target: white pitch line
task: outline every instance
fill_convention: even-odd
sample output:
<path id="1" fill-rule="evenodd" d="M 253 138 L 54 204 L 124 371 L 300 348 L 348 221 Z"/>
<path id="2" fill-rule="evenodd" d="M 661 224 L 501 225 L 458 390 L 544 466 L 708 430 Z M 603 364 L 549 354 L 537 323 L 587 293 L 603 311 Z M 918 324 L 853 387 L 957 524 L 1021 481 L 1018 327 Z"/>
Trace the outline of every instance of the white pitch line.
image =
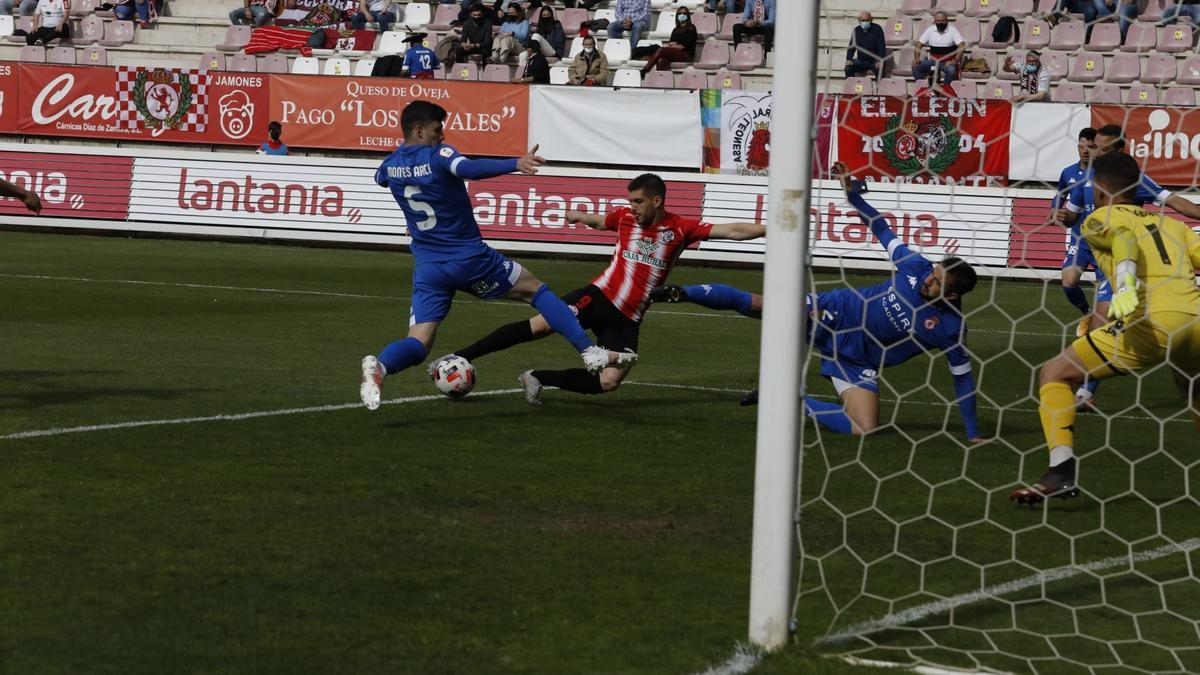
<path id="1" fill-rule="evenodd" d="M 815 644 L 820 645 L 834 644 L 883 630 L 903 626 L 933 615 L 941 614 L 959 607 L 1002 596 L 1031 587 L 1063 580 L 1088 572 L 1095 572 L 1158 559 L 1179 553 L 1186 553 L 1200 548 L 1200 537 L 1185 540 L 1177 544 L 1170 544 L 1125 556 L 1116 556 L 1080 565 L 1069 565 L 1050 569 L 1031 576 L 987 587 L 979 591 L 957 595 L 949 598 L 920 605 L 874 620 L 857 623 L 841 631 L 818 640 Z"/>
<path id="2" fill-rule="evenodd" d="M 302 414 L 337 411 L 363 407 L 362 402 L 281 409 L 233 414 L 222 414 L 206 416 L 132 421 L 126 422 L 70 427 L 64 427 L 18 432 L 0 436 L 0 441 L 45 437 L 79 433 L 157 426 L 176 425 L 209 422 L 234 422 L 252 419 Z M 432 395 L 414 396 L 382 401 L 382 405 L 392 405 L 439 400 L 446 400 L 443 395 Z M 522 392 L 519 388 L 486 391 L 473 393 L 474 396 L 492 396 Z"/>
<path id="3" fill-rule="evenodd" d="M 756 647 L 739 642 L 735 647 L 734 653 L 725 662 L 711 667 L 696 675 L 743 675 L 751 671 L 762 659 L 762 651 Z"/>

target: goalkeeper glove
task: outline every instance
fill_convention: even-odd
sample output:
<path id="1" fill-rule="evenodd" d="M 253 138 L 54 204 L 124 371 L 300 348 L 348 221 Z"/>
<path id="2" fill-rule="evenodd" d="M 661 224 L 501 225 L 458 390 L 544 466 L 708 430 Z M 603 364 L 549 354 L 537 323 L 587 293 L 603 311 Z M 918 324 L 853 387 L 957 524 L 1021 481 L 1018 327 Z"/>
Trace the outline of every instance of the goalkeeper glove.
<path id="1" fill-rule="evenodd" d="M 1109 318 L 1119 320 L 1123 319 L 1133 314 L 1137 309 L 1139 301 L 1137 290 L 1138 282 L 1136 276 L 1136 263 L 1132 261 L 1123 261 L 1117 264 L 1116 274 L 1118 282 L 1117 290 L 1112 299 L 1108 312 Z"/>

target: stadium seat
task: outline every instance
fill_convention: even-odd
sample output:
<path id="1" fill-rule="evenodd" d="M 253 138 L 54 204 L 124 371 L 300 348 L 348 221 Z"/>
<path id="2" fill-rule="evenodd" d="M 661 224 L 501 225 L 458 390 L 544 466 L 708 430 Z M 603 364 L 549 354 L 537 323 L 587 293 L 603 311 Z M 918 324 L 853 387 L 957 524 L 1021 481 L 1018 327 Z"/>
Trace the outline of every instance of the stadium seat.
<path id="1" fill-rule="evenodd" d="M 763 44 L 756 42 L 747 42 L 737 46 L 728 66 L 729 69 L 735 71 L 751 71 L 757 69 L 763 65 Z"/>
<path id="2" fill-rule="evenodd" d="M 582 51 L 584 38 L 577 36 L 571 40 L 572 41 L 566 56 L 567 59 L 573 59 Z"/>
<path id="3" fill-rule="evenodd" d="M 562 23 L 566 36 L 571 37 L 578 35 L 580 26 L 583 22 L 589 21 L 589 15 L 587 10 L 582 8 L 567 8 L 560 11 L 557 19 Z"/>
<path id="4" fill-rule="evenodd" d="M 107 66 L 107 51 L 102 47 L 90 46 L 83 49 L 78 56 L 77 61 L 78 65 L 103 66 Z"/>
<path id="5" fill-rule="evenodd" d="M 593 20 L 598 20 L 603 19 L 611 22 L 615 21 L 615 8 L 608 8 L 606 9 L 599 9 L 594 12 L 593 16 Z"/>
<path id="6" fill-rule="evenodd" d="M 1033 12 L 1036 15 L 1048 15 L 1054 12 L 1054 10 L 1059 0 L 1035 0 Z M 1081 15 L 1072 15 L 1078 18 L 1083 16 Z"/>
<path id="7" fill-rule="evenodd" d="M 368 57 L 366 58 L 361 58 L 353 61 L 353 75 L 356 77 L 370 77 L 377 60 L 373 58 Z"/>
<path id="8" fill-rule="evenodd" d="M 1174 86 L 1165 90 L 1162 94 L 1160 101 L 1163 105 L 1175 107 L 1196 107 L 1196 93 L 1194 87 Z"/>
<path id="9" fill-rule="evenodd" d="M 653 38 L 644 38 L 639 41 L 639 47 L 660 46 L 665 43 L 663 39 Z M 623 65 L 638 68 L 644 67 L 648 61 L 633 59 L 632 58 L 625 61 Z M 682 62 L 678 66 L 683 67 Z"/>
<path id="10" fill-rule="evenodd" d="M 1003 0 L 1003 5 L 999 12 L 1000 16 L 1010 16 L 1020 21 L 1030 16 L 1034 11 L 1034 4 L 1033 0 Z M 991 0 L 995 2 L 999 0 Z"/>
<path id="11" fill-rule="evenodd" d="M 959 17 L 953 23 L 959 31 L 968 49 L 980 43 L 981 39 L 981 28 L 979 19 L 969 17 Z"/>
<path id="12" fill-rule="evenodd" d="M 258 64 L 258 72 L 263 73 L 286 74 L 289 70 L 288 56 L 277 53 L 272 53 L 264 56 Z"/>
<path id="13" fill-rule="evenodd" d="M 1082 103 L 1086 102 L 1084 88 L 1082 84 L 1069 82 L 1063 82 L 1056 86 L 1052 93 L 1052 101 L 1060 103 Z"/>
<path id="14" fill-rule="evenodd" d="M 907 84 L 904 78 L 896 77 L 889 77 L 880 79 L 877 86 L 877 94 L 883 96 L 892 96 L 903 97 L 907 95 Z"/>
<path id="15" fill-rule="evenodd" d="M 1080 49 L 1083 45 L 1087 29 L 1085 23 L 1081 21 L 1066 21 L 1054 27 L 1051 32 L 1050 49 L 1064 51 L 1074 51 Z"/>
<path id="16" fill-rule="evenodd" d="M 967 16 L 981 18 L 987 18 L 993 16 L 999 11 L 1000 0 L 968 0 L 965 2 L 964 13 Z"/>
<path id="17" fill-rule="evenodd" d="M 912 31 L 913 29 L 913 20 L 906 16 L 898 15 L 888 19 L 883 25 L 885 36 L 886 45 L 890 47 L 898 47 L 907 45 L 911 43 L 913 39 Z"/>
<path id="18" fill-rule="evenodd" d="M 676 87 L 682 89 L 702 89 L 709 88 L 708 76 L 704 72 L 691 68 L 687 68 L 681 74 L 678 80 Z M 722 88 L 719 86 L 714 86 L 714 88 Z"/>
<path id="19" fill-rule="evenodd" d="M 1041 19 L 1031 19 L 1026 21 L 1021 31 L 1023 48 L 1042 50 L 1049 46 L 1051 38 L 1051 29 L 1049 23 Z"/>
<path id="20" fill-rule="evenodd" d="M 970 59 L 982 59 L 988 66 L 989 72 L 963 71 L 960 73 L 962 78 L 974 80 L 982 79 L 986 79 L 995 74 L 998 68 L 997 61 L 997 57 L 995 51 L 984 49 L 972 49 L 969 54 Z"/>
<path id="21" fill-rule="evenodd" d="M 1105 77 L 1104 59 L 1100 54 L 1089 52 L 1080 52 L 1073 60 L 1068 77 L 1071 82 L 1096 82 Z"/>
<path id="22" fill-rule="evenodd" d="M 507 83 L 512 81 L 513 77 L 512 69 L 508 65 L 500 64 L 489 64 L 484 67 L 481 76 L 479 80 L 489 82 L 498 82 Z"/>
<path id="23" fill-rule="evenodd" d="M 1141 60 L 1138 55 L 1129 53 L 1115 53 L 1103 78 L 1106 82 L 1115 83 L 1127 83 L 1132 82 L 1139 78 L 1141 73 Z"/>
<path id="24" fill-rule="evenodd" d="M 1139 22 L 1135 22 L 1129 27 L 1124 44 L 1120 47 L 1121 51 L 1141 53 L 1152 51 L 1157 43 L 1157 33 L 1154 26 L 1150 26 Z"/>
<path id="25" fill-rule="evenodd" d="M 399 23 L 405 27 L 408 31 L 423 31 L 432 19 L 432 14 L 431 5 L 427 2 L 409 2 L 404 7 L 404 12 L 403 21 Z"/>
<path id="26" fill-rule="evenodd" d="M 10 15 L 0 15 L 0 37 L 7 37 L 13 34 L 14 27 L 14 18 Z"/>
<path id="27" fill-rule="evenodd" d="M 27 46 L 20 47 L 19 61 L 27 63 L 46 63 L 46 48 L 41 45 Z"/>
<path id="28" fill-rule="evenodd" d="M 640 71 L 635 69 L 624 68 L 616 70 L 612 78 L 612 87 L 641 88 L 642 82 Z"/>
<path id="29" fill-rule="evenodd" d="M 453 28 L 451 22 L 456 21 L 461 9 L 461 5 L 448 3 L 439 3 L 436 9 L 433 18 L 426 28 L 431 31 L 448 32 Z M 559 19 L 563 22 L 564 30 L 568 25 L 561 15 Z"/>
<path id="30" fill-rule="evenodd" d="M 1179 66 L 1178 74 L 1176 78 L 1176 82 L 1181 85 L 1195 86 L 1200 85 L 1200 56 L 1188 56 Z"/>
<path id="31" fill-rule="evenodd" d="M 977 87 L 975 82 L 969 82 L 961 79 L 952 82 L 950 88 L 955 97 L 971 99 L 977 98 Z"/>
<path id="32" fill-rule="evenodd" d="M 692 21 L 696 27 L 699 38 L 704 39 L 715 36 L 720 31 L 719 20 L 719 15 L 712 12 L 703 11 L 693 14 Z"/>
<path id="33" fill-rule="evenodd" d="M 1025 63 L 1026 53 L 1022 50 L 1018 50 L 1010 53 L 1008 55 L 1002 54 L 997 55 L 994 77 L 1002 80 L 1015 81 L 1019 79 L 1019 73 L 1015 72 L 1005 71 L 1004 66 L 1008 58 L 1011 58 L 1016 68 Z"/>
<path id="34" fill-rule="evenodd" d="M 930 11 L 932 4 L 932 0 L 902 0 L 899 11 L 904 14 L 911 15 L 923 15 Z"/>
<path id="35" fill-rule="evenodd" d="M 712 87 L 719 89 L 731 89 L 736 90 L 742 88 L 741 75 L 725 69 L 721 69 L 712 75 Z"/>
<path id="36" fill-rule="evenodd" d="M 631 53 L 630 40 L 623 38 L 605 39 L 603 51 L 611 67 L 618 67 L 630 59 Z"/>
<path id="37" fill-rule="evenodd" d="M 241 54 L 232 55 L 226 59 L 226 66 L 228 70 L 235 72 L 257 72 L 257 58 L 253 55 Z"/>
<path id="38" fill-rule="evenodd" d="M 447 73 L 446 79 L 469 81 L 475 81 L 479 79 L 479 70 L 477 64 L 470 61 L 455 64 Z"/>
<path id="39" fill-rule="evenodd" d="M 202 70 L 225 70 L 226 62 L 224 55 L 216 52 L 210 52 L 201 55 L 199 59 L 199 68 Z"/>
<path id="40" fill-rule="evenodd" d="M 104 36 L 99 42 L 100 45 L 107 47 L 120 47 L 133 42 L 135 36 L 134 25 L 133 21 L 117 20 L 106 23 Z"/>
<path id="41" fill-rule="evenodd" d="M 569 66 L 561 65 L 551 66 L 550 73 L 550 83 L 557 85 L 566 85 L 569 81 Z"/>
<path id="42" fill-rule="evenodd" d="M 33 21 L 32 17 L 26 16 L 22 16 L 17 19 L 15 23 L 15 29 L 24 31 L 27 33 L 33 32 Z M 22 35 L 13 35 L 11 30 L 7 39 L 9 42 L 21 44 L 25 44 L 25 37 Z M 95 21 L 99 21 L 102 27 L 103 23 L 99 18 Z"/>
<path id="43" fill-rule="evenodd" d="M 996 80 L 990 80 L 983 86 L 983 95 L 979 98 L 1005 100 L 1011 100 L 1013 97 L 1013 87 L 1012 82 Z"/>
<path id="44" fill-rule="evenodd" d="M 1156 105 L 1158 102 L 1158 91 L 1156 87 L 1152 85 L 1139 82 L 1135 82 L 1131 87 L 1126 97 L 1125 102 L 1130 105 Z"/>
<path id="45" fill-rule="evenodd" d="M 76 57 L 75 48 L 70 46 L 59 46 L 48 49 L 46 56 L 47 63 L 55 64 L 72 65 L 76 65 Z"/>
<path id="46" fill-rule="evenodd" d="M 672 12 L 659 12 L 658 19 L 653 28 L 647 35 L 652 38 L 669 38 L 676 26 L 675 17 Z"/>
<path id="47" fill-rule="evenodd" d="M 446 71 L 445 64 L 440 63 L 434 70 L 434 80 L 446 80 Z"/>
<path id="48" fill-rule="evenodd" d="M 1122 96 L 1122 90 L 1118 85 L 1109 83 L 1098 83 L 1092 87 L 1089 97 L 1089 103 L 1096 104 L 1119 104 L 1123 103 Z"/>
<path id="49" fill-rule="evenodd" d="M 337 54 L 337 49 L 314 48 L 310 51 L 312 56 L 321 57 L 331 57 Z"/>
<path id="50" fill-rule="evenodd" d="M 965 0 L 934 0 L 931 10 L 932 12 L 940 11 L 944 12 L 954 17 L 965 12 Z"/>
<path id="51" fill-rule="evenodd" d="M 393 54 L 401 54 L 406 51 L 405 40 L 407 37 L 407 33 L 403 31 L 388 31 L 383 33 L 377 38 L 375 48 L 372 53 L 377 56 Z"/>
<path id="52" fill-rule="evenodd" d="M 730 60 L 729 47 L 725 42 L 717 40 L 708 40 L 704 44 L 700 52 L 699 58 L 694 64 L 696 68 L 703 70 L 715 70 L 727 66 Z"/>
<path id="53" fill-rule="evenodd" d="M 721 24 L 721 29 L 717 37 L 723 40 L 731 42 L 733 38 L 733 26 L 741 22 L 741 18 L 740 14 L 734 13 L 727 13 Z"/>
<path id="54" fill-rule="evenodd" d="M 252 31 L 250 26 L 228 26 L 225 37 L 223 42 L 214 46 L 218 51 L 227 52 L 240 52 L 249 43 Z"/>
<path id="55" fill-rule="evenodd" d="M 1168 84 L 1174 81 L 1176 76 L 1176 60 L 1174 56 L 1169 54 L 1150 54 L 1142 63 L 1139 81 L 1159 85 Z"/>
<path id="56" fill-rule="evenodd" d="M 641 84 L 645 87 L 658 88 L 674 88 L 675 77 L 673 72 L 669 70 L 662 70 L 654 69 L 649 72 Z"/>
<path id="57" fill-rule="evenodd" d="M 1172 4 L 1175 0 L 1149 0 L 1141 3 L 1144 7 L 1138 16 L 1138 21 L 1156 24 L 1161 22 L 1165 9 Z"/>
<path id="58" fill-rule="evenodd" d="M 71 5 L 69 15 L 71 19 L 81 19 L 95 12 L 96 8 L 100 3 L 96 0 L 75 0 Z"/>
<path id="59" fill-rule="evenodd" d="M 1070 64 L 1070 57 L 1062 52 L 1048 51 L 1041 54 L 1041 61 L 1044 69 L 1048 72 L 1051 82 L 1056 82 L 1066 77 L 1068 73 Z"/>
<path id="60" fill-rule="evenodd" d="M 910 77 L 912 74 L 912 64 L 915 48 L 913 47 L 906 47 L 897 51 L 893 51 L 884 62 L 885 72 L 889 72 L 888 67 L 890 60 L 890 74 L 895 76 Z"/>
<path id="61" fill-rule="evenodd" d="M 981 27 L 981 37 L 979 45 L 983 48 L 999 50 L 1004 49 L 1014 44 L 1013 35 L 1009 34 L 1009 39 L 997 41 L 992 38 L 992 32 L 996 19 L 990 22 L 984 23 Z"/>
<path id="62" fill-rule="evenodd" d="M 341 76 L 350 76 L 352 73 L 352 67 L 349 59 L 342 57 L 328 58 L 323 65 L 322 74 L 326 75 Z"/>
<path id="63" fill-rule="evenodd" d="M 315 75 L 320 73 L 320 60 L 314 57 L 298 57 L 292 63 L 291 74 L 308 74 Z"/>
<path id="64" fill-rule="evenodd" d="M 1193 44 L 1193 29 L 1188 23 L 1179 23 L 1158 28 L 1156 47 L 1157 51 L 1168 53 L 1178 53 L 1191 51 Z"/>
<path id="65" fill-rule="evenodd" d="M 845 96 L 851 96 L 874 95 L 874 83 L 872 78 L 858 77 L 849 77 L 844 80 L 841 93 Z"/>
<path id="66" fill-rule="evenodd" d="M 1120 38 L 1120 33 L 1118 24 L 1110 22 L 1100 23 L 1093 26 L 1091 36 L 1087 43 L 1087 47 L 1090 51 L 1101 52 L 1111 52 L 1119 48 L 1121 43 Z"/>

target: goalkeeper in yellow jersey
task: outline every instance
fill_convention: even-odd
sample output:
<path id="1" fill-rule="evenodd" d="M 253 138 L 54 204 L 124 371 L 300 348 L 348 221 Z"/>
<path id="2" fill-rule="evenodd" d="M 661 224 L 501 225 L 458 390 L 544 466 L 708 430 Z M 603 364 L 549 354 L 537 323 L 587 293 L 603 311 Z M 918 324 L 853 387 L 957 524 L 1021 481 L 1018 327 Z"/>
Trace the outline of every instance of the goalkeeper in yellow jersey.
<path id="1" fill-rule="evenodd" d="M 1009 499 L 1021 504 L 1038 504 L 1047 497 L 1072 497 L 1078 495 L 1074 449 L 1075 400 L 1072 392 L 1088 378 L 1099 379 L 1135 373 L 1168 361 L 1181 394 L 1188 403 L 1200 432 L 1200 386 L 1200 292 L 1195 283 L 1195 270 L 1200 267 L 1200 237 L 1184 223 L 1131 203 L 1141 175 L 1137 161 L 1123 153 L 1108 153 L 1094 160 L 1095 211 L 1084 222 L 1081 233 L 1116 290 L 1108 313 L 1113 322 L 1078 339 L 1042 368 L 1039 413 L 1050 453 L 1050 468 L 1035 485 L 1012 492 Z"/>

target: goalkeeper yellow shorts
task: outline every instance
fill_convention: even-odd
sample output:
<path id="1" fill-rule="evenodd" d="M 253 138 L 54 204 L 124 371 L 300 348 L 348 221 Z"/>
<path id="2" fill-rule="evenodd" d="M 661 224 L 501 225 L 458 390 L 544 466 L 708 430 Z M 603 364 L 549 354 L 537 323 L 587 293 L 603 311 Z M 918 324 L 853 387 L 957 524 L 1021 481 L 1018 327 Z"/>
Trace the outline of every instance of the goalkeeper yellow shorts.
<path id="1" fill-rule="evenodd" d="M 1118 327 L 1118 322 L 1110 323 L 1075 340 L 1072 347 L 1092 376 L 1104 377 L 1143 370 L 1168 360 L 1187 374 L 1200 373 L 1200 316 L 1188 313 L 1166 311 L 1139 318 L 1132 323 Z"/>

